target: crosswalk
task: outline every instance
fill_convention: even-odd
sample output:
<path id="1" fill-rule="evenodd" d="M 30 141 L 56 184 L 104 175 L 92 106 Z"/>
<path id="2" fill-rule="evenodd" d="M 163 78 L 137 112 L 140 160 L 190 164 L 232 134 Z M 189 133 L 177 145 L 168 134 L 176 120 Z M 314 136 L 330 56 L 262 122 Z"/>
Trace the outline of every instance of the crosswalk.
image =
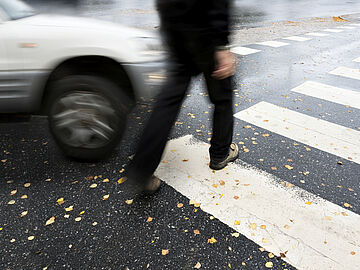
<path id="1" fill-rule="evenodd" d="M 208 151 L 209 145 L 189 135 L 169 142 L 165 152 L 164 159 L 156 173 L 165 182 L 187 197 L 191 203 L 199 203 L 202 210 L 212 215 L 233 229 L 234 233 L 230 237 L 236 237 L 239 232 L 267 250 L 282 258 L 298 269 L 360 269 L 360 215 L 344 208 L 274 176 L 243 162 L 237 162 L 218 172 L 209 170 L 208 165 L 209 160 Z M 250 107 L 236 113 L 233 117 L 272 133 L 306 145 L 356 164 L 360 164 L 360 131 L 315 117 L 267 102 L 261 101 Z M 294 93 L 353 109 L 360 109 L 360 92 L 353 89 L 342 88 L 329 83 L 310 80 L 288 90 Z M 345 65 L 328 72 L 328 76 L 334 76 L 354 80 L 360 80 L 360 69 L 351 68 Z M 242 55 L 248 55 L 261 51 L 245 47 L 233 47 L 233 52 Z M 276 48 L 290 45 L 280 41 L 270 41 L 256 44 Z M 293 36 L 284 39 L 294 41 L 304 42 L 312 38 Z M 308 33 L 307 36 L 323 37 L 330 34 L 318 33 Z M 344 30 L 326 28 L 327 32 L 338 33 Z M 352 61 L 360 62 L 360 57 Z"/>

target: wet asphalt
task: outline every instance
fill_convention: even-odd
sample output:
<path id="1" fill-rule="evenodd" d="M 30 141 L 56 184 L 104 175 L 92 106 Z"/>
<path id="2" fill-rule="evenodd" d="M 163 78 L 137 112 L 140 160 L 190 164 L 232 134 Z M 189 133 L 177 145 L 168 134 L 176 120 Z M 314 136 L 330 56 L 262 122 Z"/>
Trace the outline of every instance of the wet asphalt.
<path id="1" fill-rule="evenodd" d="M 109 159 L 96 163 L 81 163 L 64 157 L 49 134 L 46 118 L 34 117 L 29 121 L 2 117 L 0 122 L 0 269 L 192 269 L 199 261 L 203 269 L 266 269 L 265 263 L 271 261 L 274 269 L 294 269 L 279 258 L 270 258 L 268 252 L 259 250 L 260 246 L 240 235 L 237 239 L 231 236 L 232 230 L 200 209 L 190 205 L 188 199 L 164 183 L 160 192 L 151 197 L 133 197 L 126 183 L 119 184 L 118 180 L 123 176 L 123 170 L 136 146 L 138 136 L 146 120 L 151 104 L 139 104 L 130 117 L 124 140 Z M 261 49 L 260 53 L 239 57 L 238 71 L 235 76 L 234 113 L 243 110 L 261 101 L 283 106 L 292 110 L 358 130 L 360 129 L 360 111 L 333 103 L 297 94 L 289 91 L 307 80 L 311 80 L 358 91 L 358 81 L 327 74 L 338 66 L 359 67 L 352 60 L 360 56 L 360 29 L 358 28 L 303 42 L 286 41 L 290 46 L 278 48 L 267 48 L 254 44 L 247 46 L 256 49 Z M 243 142 L 250 151 L 241 153 L 239 162 L 245 162 L 289 182 L 340 206 L 349 203 L 353 212 L 360 214 L 359 194 L 360 190 L 359 165 L 313 148 L 307 149 L 302 143 L 295 146 L 292 140 L 256 127 L 244 128 L 248 123 L 235 119 L 234 142 Z M 212 107 L 208 100 L 202 78 L 195 78 L 170 138 L 175 138 L 190 134 L 207 143 L 211 130 L 210 114 Z M 290 161 L 294 169 L 290 171 L 283 166 Z M 212 236 L 218 241 L 214 245 L 207 242 Z M 53 224 L 45 225 L 51 217 L 55 217 Z M 169 250 L 168 255 L 162 255 L 162 250 Z M 270 137 L 261 137 L 265 133 L 269 133 Z M 64 210 L 73 206 L 72 212 Z M 258 144 L 251 143 L 255 137 Z M 134 199 L 130 205 L 125 202 Z M 298 172 L 310 172 L 305 175 Z M 189 117 L 190 112 L 195 118 Z"/>

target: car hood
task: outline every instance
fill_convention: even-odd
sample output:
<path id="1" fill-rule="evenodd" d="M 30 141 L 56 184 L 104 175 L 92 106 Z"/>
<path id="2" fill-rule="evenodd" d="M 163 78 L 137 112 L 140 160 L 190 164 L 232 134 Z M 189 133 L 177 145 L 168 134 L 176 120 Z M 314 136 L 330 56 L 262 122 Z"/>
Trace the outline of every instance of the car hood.
<path id="1" fill-rule="evenodd" d="M 111 33 L 125 35 L 129 37 L 156 37 L 157 35 L 151 32 L 125 26 L 118 24 L 100 20 L 89 18 L 67 16 L 63 15 L 43 14 L 33 16 L 29 17 L 23 19 L 23 23 L 28 25 L 50 27 L 59 27 L 66 28 L 83 29 L 90 30 L 96 32 L 107 33 Z"/>

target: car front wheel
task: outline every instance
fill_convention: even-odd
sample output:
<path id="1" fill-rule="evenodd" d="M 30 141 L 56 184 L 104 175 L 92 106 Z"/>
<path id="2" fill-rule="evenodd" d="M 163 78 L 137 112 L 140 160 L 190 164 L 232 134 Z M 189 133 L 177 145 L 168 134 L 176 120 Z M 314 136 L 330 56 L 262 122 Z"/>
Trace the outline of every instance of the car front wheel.
<path id="1" fill-rule="evenodd" d="M 104 158 L 109 155 L 118 144 L 124 132 L 129 101 L 127 97 L 119 86 L 108 79 L 100 77 L 83 75 L 70 76 L 56 81 L 52 84 L 47 102 L 49 115 L 48 115 L 50 130 L 57 143 L 67 156 L 84 160 L 99 160 Z"/>

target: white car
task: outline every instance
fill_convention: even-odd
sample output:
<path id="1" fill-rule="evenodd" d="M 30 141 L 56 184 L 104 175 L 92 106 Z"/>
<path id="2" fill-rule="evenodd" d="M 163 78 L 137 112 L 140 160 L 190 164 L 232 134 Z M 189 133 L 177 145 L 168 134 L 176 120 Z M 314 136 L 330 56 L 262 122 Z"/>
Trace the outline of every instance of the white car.
<path id="1" fill-rule="evenodd" d="M 37 14 L 26 4 L 18 0 L 0 0 L 0 113 L 40 113 L 48 115 L 50 130 L 59 146 L 63 149 L 66 155 L 82 159 L 100 159 L 110 153 L 119 142 L 124 130 L 126 117 L 131 107 L 139 99 L 152 97 L 163 80 L 165 63 L 160 39 L 154 34 L 108 22 L 84 18 L 41 14 Z"/>

